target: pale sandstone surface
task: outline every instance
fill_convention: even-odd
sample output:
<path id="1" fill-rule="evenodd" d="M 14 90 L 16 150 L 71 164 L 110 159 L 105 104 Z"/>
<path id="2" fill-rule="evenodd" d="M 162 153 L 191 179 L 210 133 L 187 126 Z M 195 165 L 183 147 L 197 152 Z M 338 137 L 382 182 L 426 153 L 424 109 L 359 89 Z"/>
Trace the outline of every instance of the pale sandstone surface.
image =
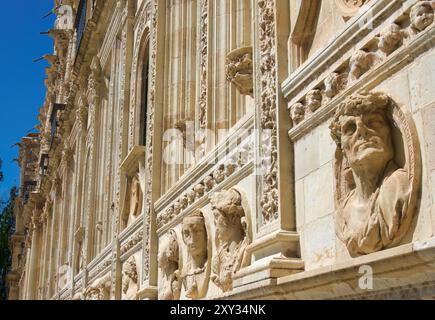
<path id="1" fill-rule="evenodd" d="M 23 138 L 20 149 L 21 191 L 15 210 L 17 229 L 11 240 L 13 267 L 8 277 L 10 299 L 138 300 L 155 299 L 385 299 L 398 298 L 429 299 L 435 297 L 435 59 L 434 1 L 414 0 L 328 0 L 242 0 L 238 1 L 186 0 L 180 1 L 150 0 L 88 1 L 68 0 L 57 11 L 57 23 L 49 34 L 54 40 L 54 53 L 47 56 L 46 98 L 38 116 L 42 133 Z M 367 290 L 359 282 L 367 265 L 373 272 L 373 288 Z"/>

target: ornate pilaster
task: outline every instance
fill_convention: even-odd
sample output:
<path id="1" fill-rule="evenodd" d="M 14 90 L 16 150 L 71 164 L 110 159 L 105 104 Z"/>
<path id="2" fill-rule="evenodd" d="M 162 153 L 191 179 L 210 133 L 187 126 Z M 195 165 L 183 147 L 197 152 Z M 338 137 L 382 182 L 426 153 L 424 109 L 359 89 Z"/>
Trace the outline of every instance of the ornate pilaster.
<path id="1" fill-rule="evenodd" d="M 282 111 L 287 108 L 280 88 L 280 83 L 288 70 L 286 49 L 277 43 L 286 43 L 290 33 L 289 16 L 289 2 L 282 0 L 256 0 L 255 4 L 254 77 L 254 95 L 257 107 L 255 124 L 257 129 L 256 144 L 256 165 L 258 201 L 258 209 L 256 223 L 253 227 L 253 241 L 247 246 L 246 251 L 253 261 L 251 265 L 238 271 L 234 278 L 234 292 L 246 290 L 245 285 L 256 283 L 260 285 L 273 285 L 277 283 L 277 278 L 303 270 L 304 266 L 303 262 L 299 257 L 299 237 L 296 232 L 293 193 L 292 160 L 293 162 L 292 146 L 281 138 L 280 132 L 289 125 L 287 114 Z"/>
<path id="2" fill-rule="evenodd" d="M 86 173 L 87 177 L 86 195 L 84 200 L 86 225 L 87 225 L 84 243 L 84 252 L 83 256 L 84 260 L 83 265 L 86 266 L 92 252 L 90 248 L 95 245 L 92 243 L 93 239 L 93 233 L 96 229 L 92 227 L 95 220 L 94 211 L 95 201 L 94 197 L 95 191 L 95 182 L 96 152 L 97 143 L 96 138 L 96 133 L 98 129 L 98 112 L 102 91 L 105 85 L 99 58 L 95 56 L 91 65 L 91 72 L 88 79 L 88 86 L 87 97 L 89 105 L 89 125 L 86 144 L 87 156 L 85 166 L 88 168 Z"/>
<path id="3" fill-rule="evenodd" d="M 160 100 L 158 100 L 161 94 L 161 88 L 159 84 L 161 78 L 157 76 L 158 66 L 162 64 L 161 57 L 158 57 L 157 52 L 161 52 L 162 41 L 164 41 L 164 32 L 159 33 L 160 28 L 164 29 L 165 0 L 152 0 L 150 35 L 150 53 L 149 84 L 147 127 L 147 134 L 144 175 L 145 179 L 144 196 L 144 203 L 145 213 L 144 217 L 143 256 L 143 277 L 142 275 L 143 289 L 141 293 L 143 298 L 153 299 L 157 297 L 157 258 L 156 219 L 154 210 L 155 192 L 154 188 L 157 182 L 154 179 L 159 171 L 155 168 L 159 159 L 154 153 L 154 149 L 159 148 L 159 142 L 155 135 L 155 122 L 161 114 L 161 107 L 157 108 Z"/>
<path id="4" fill-rule="evenodd" d="M 278 186 L 278 145 L 277 136 L 278 128 L 277 97 L 278 93 L 277 64 L 276 28 L 275 17 L 275 0 L 271 1 L 260 0 L 257 2 L 258 10 L 258 47 L 259 63 L 257 68 L 258 84 L 258 102 L 260 106 L 258 115 L 259 121 L 260 139 L 259 143 L 260 149 L 259 153 L 260 179 L 261 198 L 260 205 L 262 215 L 259 217 L 260 221 L 260 225 L 265 225 L 278 219 L 279 215 L 278 206 L 279 201 Z"/>
<path id="5" fill-rule="evenodd" d="M 200 0 L 199 5 L 199 45 L 198 49 L 199 57 L 199 83 L 198 114 L 198 126 L 199 130 L 198 145 L 198 159 L 205 155 L 207 147 L 206 143 L 207 139 L 206 135 L 208 123 L 208 99 L 209 83 L 208 79 L 209 57 L 208 35 L 209 33 L 209 0 Z"/>

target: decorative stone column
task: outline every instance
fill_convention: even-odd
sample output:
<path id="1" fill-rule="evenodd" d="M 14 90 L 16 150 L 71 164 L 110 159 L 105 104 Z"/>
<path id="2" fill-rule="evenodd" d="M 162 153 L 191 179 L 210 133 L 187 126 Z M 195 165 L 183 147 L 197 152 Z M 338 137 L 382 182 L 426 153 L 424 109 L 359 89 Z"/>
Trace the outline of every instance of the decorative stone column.
<path id="1" fill-rule="evenodd" d="M 234 284 L 234 292 L 243 291 L 245 286 L 259 286 L 276 284 L 276 278 L 303 270 L 304 265 L 300 257 L 299 236 L 296 231 L 294 202 L 293 151 L 287 139 L 286 130 L 290 125 L 286 111 L 286 105 L 279 85 L 285 78 L 288 71 L 286 45 L 290 33 L 289 28 L 289 5 L 287 0 L 255 0 L 254 5 L 255 28 L 254 47 L 254 95 L 257 107 L 255 124 L 257 129 L 256 138 L 256 165 L 258 201 L 256 223 L 253 227 L 253 241 L 246 249 L 251 256 L 251 265 L 241 270 L 236 274 Z"/>
<path id="2" fill-rule="evenodd" d="M 154 209 L 154 203 L 159 196 L 160 190 L 161 146 L 160 131 L 162 127 L 163 97 L 163 83 L 164 55 L 158 55 L 157 52 L 165 52 L 164 48 L 165 38 L 165 16 L 166 0 L 152 0 L 151 5 L 150 50 L 149 85 L 147 125 L 147 138 L 145 152 L 145 164 L 143 174 L 145 178 L 144 193 L 144 208 L 143 257 L 142 283 L 141 288 L 137 295 L 139 299 L 157 299 L 157 259 L 158 245 L 157 236 L 156 215 Z"/>
<path id="3" fill-rule="evenodd" d="M 89 152 L 86 165 L 88 169 L 87 185 L 86 189 L 87 193 L 84 199 L 84 206 L 86 223 L 84 243 L 84 261 L 83 263 L 85 270 L 91 256 L 91 247 L 95 245 L 93 242 L 93 234 L 95 231 L 94 224 L 96 217 L 94 216 L 95 212 L 95 199 L 96 163 L 99 159 L 96 159 L 97 141 L 97 135 L 99 128 L 98 116 L 101 98 L 104 93 L 105 85 L 101 64 L 99 58 L 95 56 L 90 66 L 91 70 L 88 80 L 88 85 L 87 98 L 89 105 L 88 109 L 89 115 L 86 148 Z M 87 282 L 84 282 L 84 286 L 86 286 Z"/>
<path id="4" fill-rule="evenodd" d="M 28 277 L 27 300 L 36 300 L 38 297 L 38 282 L 40 267 L 40 254 L 41 250 L 39 241 L 42 227 L 40 223 L 40 218 L 41 210 L 35 208 L 33 212 L 32 223 L 31 223 L 33 230 L 32 235 L 32 239 L 30 257 L 30 261 Z"/>

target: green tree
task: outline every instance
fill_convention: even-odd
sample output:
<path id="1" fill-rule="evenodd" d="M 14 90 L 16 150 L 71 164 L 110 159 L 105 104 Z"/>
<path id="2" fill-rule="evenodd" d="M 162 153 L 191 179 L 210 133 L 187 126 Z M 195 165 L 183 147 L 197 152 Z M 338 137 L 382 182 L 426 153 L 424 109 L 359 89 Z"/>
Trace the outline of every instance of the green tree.
<path id="1" fill-rule="evenodd" d="M 0 220 L 0 300 L 7 300 L 7 291 L 6 276 L 10 270 L 12 261 L 12 259 L 9 245 L 11 237 L 15 230 L 14 207 L 15 200 L 17 196 L 18 192 L 17 188 L 13 187 L 10 192 L 10 197 L 3 209 L 1 213 Z"/>
<path id="2" fill-rule="evenodd" d="M 0 300 L 7 300 L 7 291 L 6 276 L 10 270 L 12 259 L 9 245 L 11 237 L 15 230 L 14 211 L 14 206 L 15 200 L 18 194 L 18 191 L 16 187 L 13 187 L 10 192 L 10 196 L 8 201 L 4 203 L 0 203 L 0 211 L 1 209 L 0 218 Z M 3 181 L 3 172 L 1 171 L 2 163 L 0 158 L 0 182 Z"/>

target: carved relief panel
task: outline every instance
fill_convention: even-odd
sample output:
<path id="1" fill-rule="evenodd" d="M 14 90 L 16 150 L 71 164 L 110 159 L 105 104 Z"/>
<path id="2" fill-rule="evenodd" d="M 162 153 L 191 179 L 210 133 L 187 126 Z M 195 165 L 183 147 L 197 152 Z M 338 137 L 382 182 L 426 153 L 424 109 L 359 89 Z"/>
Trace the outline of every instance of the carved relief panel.
<path id="1" fill-rule="evenodd" d="M 182 266 L 180 254 L 178 237 L 175 230 L 170 230 L 168 234 L 161 244 L 158 257 L 159 271 L 158 300 L 179 300 L 180 298 L 181 283 L 180 278 L 180 270 Z"/>
<path id="2" fill-rule="evenodd" d="M 127 261 L 123 263 L 122 268 L 122 300 L 137 300 L 137 293 L 139 288 L 138 277 L 138 263 L 140 262 L 135 255 L 130 257 Z"/>
<path id="3" fill-rule="evenodd" d="M 331 126 L 331 134 L 337 145 L 335 159 L 336 195 L 336 234 L 346 246 L 351 256 L 367 254 L 391 247 L 400 243 L 409 231 L 417 209 L 417 197 L 420 188 L 421 162 L 418 142 L 412 121 L 394 102 L 389 96 L 381 93 L 364 93 L 352 95 L 339 105 Z"/>
<path id="4" fill-rule="evenodd" d="M 159 253 L 159 299 L 167 300 L 188 299 L 196 300 L 201 299 L 215 298 L 233 290 L 233 280 L 238 271 L 250 264 L 250 255 L 245 250 L 252 240 L 252 228 L 250 207 L 246 195 L 239 186 L 210 193 L 208 197 L 208 204 L 203 205 L 202 209 L 194 209 L 190 214 L 179 220 L 177 226 L 161 237 Z"/>
<path id="5" fill-rule="evenodd" d="M 219 192 L 211 196 L 211 206 L 213 211 L 215 227 L 215 240 L 216 252 L 213 258 L 212 280 L 224 293 L 233 290 L 233 278 L 236 272 L 250 264 L 249 257 L 246 252 L 246 248 L 251 242 L 251 226 L 249 212 L 249 208 L 247 204 L 246 197 L 242 196 L 242 192 L 235 188 Z"/>
<path id="6" fill-rule="evenodd" d="M 197 300 L 205 297 L 207 293 L 209 284 L 211 267 L 211 259 L 212 253 L 211 242 L 209 236 L 210 232 L 203 214 L 201 211 L 197 211 L 183 219 L 182 226 L 181 225 L 183 243 L 186 253 L 186 261 L 181 272 L 181 278 L 183 289 L 182 296 L 188 299 Z"/>

